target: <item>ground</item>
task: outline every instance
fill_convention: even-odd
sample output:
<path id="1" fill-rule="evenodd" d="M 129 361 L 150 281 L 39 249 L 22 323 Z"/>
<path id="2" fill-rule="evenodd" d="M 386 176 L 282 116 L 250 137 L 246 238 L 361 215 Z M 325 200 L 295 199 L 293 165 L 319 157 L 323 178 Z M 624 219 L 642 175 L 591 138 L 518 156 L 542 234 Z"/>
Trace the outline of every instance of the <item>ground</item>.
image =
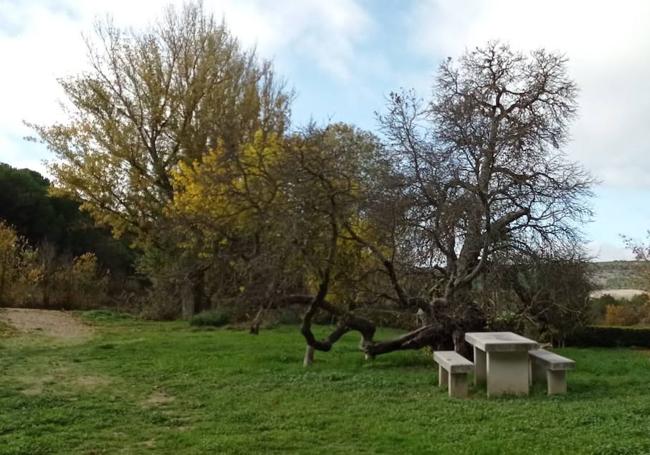
<path id="1" fill-rule="evenodd" d="M 315 365 L 305 370 L 301 364 L 304 345 L 296 327 L 287 326 L 261 332 L 257 337 L 235 329 L 194 330 L 182 322 L 162 323 L 146 322 L 104 312 L 55 314 L 79 329 L 76 336 L 62 336 L 43 323 L 14 326 L 16 319 L 5 312 L 0 315 L 0 454 L 205 453 L 453 453 L 577 453 L 624 454 L 650 453 L 650 356 L 646 352 L 627 349 L 563 349 L 558 352 L 577 361 L 577 370 L 569 375 L 569 394 L 550 398 L 539 387 L 527 398 L 486 399 L 484 390 L 472 388 L 469 400 L 450 399 L 436 386 L 437 378 L 430 356 L 422 352 L 394 353 L 366 363 L 357 350 L 357 338 L 350 334 L 329 353 L 317 353 Z M 395 333 L 383 330 L 378 336 L 385 337 Z"/>
<path id="2" fill-rule="evenodd" d="M 0 323 L 4 323 L 17 331 L 27 333 L 39 333 L 47 337 L 58 339 L 83 341 L 89 338 L 93 332 L 92 327 L 82 322 L 71 314 L 66 312 L 34 309 L 5 308 L 0 310 Z"/>

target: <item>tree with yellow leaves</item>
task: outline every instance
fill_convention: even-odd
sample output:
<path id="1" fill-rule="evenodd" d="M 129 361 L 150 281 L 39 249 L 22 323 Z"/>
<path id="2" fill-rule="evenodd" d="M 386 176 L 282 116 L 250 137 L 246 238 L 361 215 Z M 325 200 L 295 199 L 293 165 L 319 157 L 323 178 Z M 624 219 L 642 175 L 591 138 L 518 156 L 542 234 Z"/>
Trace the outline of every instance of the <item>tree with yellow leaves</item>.
<path id="1" fill-rule="evenodd" d="M 168 261 L 177 256 L 174 239 L 165 238 L 169 223 L 164 212 L 175 197 L 171 175 L 180 163 L 198 161 L 211 150 L 221 147 L 228 159 L 237 158 L 241 144 L 250 142 L 257 131 L 264 135 L 282 134 L 288 124 L 289 104 L 292 96 L 277 79 L 269 62 L 259 60 L 253 51 L 243 50 L 224 24 L 204 12 L 202 3 L 188 3 L 179 12 L 170 6 L 165 15 L 148 29 L 137 31 L 117 27 L 110 20 L 97 24 L 95 37 L 88 40 L 89 68 L 81 74 L 62 79 L 60 83 L 66 96 L 67 118 L 61 123 L 46 126 L 34 125 L 37 134 L 57 156 L 50 167 L 58 189 L 77 198 L 97 222 L 111 227 L 117 236 L 126 234 L 151 257 L 143 261 L 143 271 L 150 275 L 166 265 L 160 261 Z M 198 279 L 201 274 L 192 266 L 180 274 Z"/>

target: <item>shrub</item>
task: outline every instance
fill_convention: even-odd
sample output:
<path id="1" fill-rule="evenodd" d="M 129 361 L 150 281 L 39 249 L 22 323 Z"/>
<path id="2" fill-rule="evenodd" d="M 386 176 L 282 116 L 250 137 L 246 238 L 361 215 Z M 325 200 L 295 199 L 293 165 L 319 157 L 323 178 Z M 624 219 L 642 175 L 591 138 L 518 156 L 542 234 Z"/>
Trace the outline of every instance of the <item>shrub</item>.
<path id="1" fill-rule="evenodd" d="M 629 326 L 637 324 L 640 322 L 641 315 L 638 308 L 636 306 L 629 304 L 615 304 L 605 306 L 605 316 L 604 321 L 606 325 L 615 326 Z"/>
<path id="2" fill-rule="evenodd" d="M 97 322 L 121 322 L 127 320 L 133 320 L 134 316 L 130 314 L 123 313 L 109 310 L 91 310 L 83 313 L 82 317 L 87 320 Z"/>
<path id="3" fill-rule="evenodd" d="M 645 294 L 640 294 L 628 299 L 615 299 L 607 294 L 594 301 L 596 305 L 604 305 L 603 312 L 603 317 L 597 322 L 602 322 L 606 325 L 619 326 L 628 326 L 650 322 L 650 302 L 649 297 Z"/>
<path id="4" fill-rule="evenodd" d="M 620 304 L 621 302 L 609 294 L 605 294 L 600 297 L 591 299 L 591 309 L 589 319 L 592 324 L 599 324 L 604 323 L 606 315 L 606 310 L 607 306 Z"/>
<path id="5" fill-rule="evenodd" d="M 231 318 L 229 313 L 222 310 L 211 310 L 202 312 L 192 317 L 190 321 L 190 325 L 195 326 L 207 326 L 220 327 L 225 325 L 229 323 Z"/>
<path id="6" fill-rule="evenodd" d="M 635 327 L 588 326 L 570 336 L 567 340 L 567 345 L 581 347 L 645 347 L 650 348 L 650 328 Z"/>
<path id="7" fill-rule="evenodd" d="M 299 310 L 295 308 L 283 308 L 277 312 L 274 323 L 281 325 L 299 325 L 302 321 L 302 316 Z"/>
<path id="8" fill-rule="evenodd" d="M 404 330 L 414 330 L 418 325 L 416 321 L 416 313 L 411 311 L 404 311 L 391 308 L 362 307 L 356 310 L 360 315 L 372 320 L 378 327 L 387 327 Z"/>

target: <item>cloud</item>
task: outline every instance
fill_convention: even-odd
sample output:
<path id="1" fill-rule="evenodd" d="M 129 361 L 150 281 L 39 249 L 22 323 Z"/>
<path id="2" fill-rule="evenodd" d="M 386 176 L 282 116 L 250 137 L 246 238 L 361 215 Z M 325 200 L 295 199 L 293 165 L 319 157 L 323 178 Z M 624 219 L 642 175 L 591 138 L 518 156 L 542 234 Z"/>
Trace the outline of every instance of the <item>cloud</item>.
<path id="1" fill-rule="evenodd" d="M 332 75 L 345 80 L 351 78 L 351 69 L 355 63 L 355 49 L 374 29 L 373 20 L 366 10 L 355 0 L 330 0 L 326 2 L 319 0 L 293 0 L 278 2 L 247 0 L 230 0 L 205 3 L 214 11 L 223 13 L 231 29 L 247 46 L 256 45 L 262 55 L 270 57 L 282 51 L 286 58 L 292 55 L 306 61 L 311 62 Z"/>
<path id="2" fill-rule="evenodd" d="M 457 56 L 466 49 L 497 39 L 509 42 L 513 47 L 525 50 L 541 47 L 565 53 L 569 58 L 569 70 L 581 89 L 579 117 L 572 130 L 573 141 L 568 148 L 571 157 L 583 163 L 608 186 L 634 188 L 650 188 L 650 129 L 647 124 L 650 113 L 650 92 L 647 88 L 650 75 L 650 21 L 650 2 L 643 0 L 596 1 L 590 0 L 551 0 L 541 1 L 493 0 L 489 2 L 436 0 L 415 3 L 407 15 L 415 19 L 410 36 L 410 46 L 422 54 L 438 59 L 447 56 Z"/>
<path id="3" fill-rule="evenodd" d="M 18 138 L 32 133 L 22 124 L 23 120 L 47 124 L 61 119 L 61 110 L 58 102 L 63 95 L 56 81 L 58 77 L 79 73 L 85 68 L 86 50 L 81 33 L 90 34 L 96 18 L 111 15 L 119 26 L 139 28 L 148 25 L 163 12 L 163 3 L 156 0 L 95 0 L 91 2 L 80 0 L 0 0 L 0 52 L 5 64 L 0 74 L 0 98 L 4 107 L 0 111 L 0 161 L 8 161 L 17 166 L 28 166 L 44 172 L 43 165 L 33 165 L 49 155 L 43 148 L 29 147 Z M 204 7 L 219 18 L 223 16 L 233 32 L 246 47 L 256 46 L 261 56 L 267 58 L 282 54 L 280 73 L 289 68 L 293 57 L 313 65 L 335 78 L 345 81 L 351 78 L 356 64 L 355 49 L 373 30 L 373 20 L 356 0 L 290 0 L 279 2 L 259 0 L 205 0 Z M 183 2 L 175 0 L 170 3 L 180 8 Z"/>
<path id="4" fill-rule="evenodd" d="M 625 248 L 622 244 L 614 244 L 607 242 L 590 242 L 587 246 L 587 254 L 596 261 L 634 260 L 636 258 L 630 250 Z"/>

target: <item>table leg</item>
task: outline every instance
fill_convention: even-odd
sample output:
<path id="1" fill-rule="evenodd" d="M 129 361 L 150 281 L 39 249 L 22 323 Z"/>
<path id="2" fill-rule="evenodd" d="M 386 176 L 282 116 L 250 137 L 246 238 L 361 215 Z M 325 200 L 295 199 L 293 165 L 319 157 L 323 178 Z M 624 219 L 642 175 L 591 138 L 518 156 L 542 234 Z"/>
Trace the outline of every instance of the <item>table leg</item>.
<path id="1" fill-rule="evenodd" d="M 449 381 L 448 377 L 448 373 L 443 367 L 439 365 L 438 372 L 438 386 L 444 388 L 448 387 L 448 381 Z"/>
<path id="2" fill-rule="evenodd" d="M 473 348 L 474 358 L 474 383 L 477 385 L 486 383 L 487 368 L 486 367 L 486 353 L 474 346 Z"/>
<path id="3" fill-rule="evenodd" d="M 487 396 L 498 396 L 506 394 L 521 395 L 527 395 L 529 392 L 529 376 L 528 353 L 525 351 L 518 351 L 514 352 L 491 352 L 487 353 Z"/>

